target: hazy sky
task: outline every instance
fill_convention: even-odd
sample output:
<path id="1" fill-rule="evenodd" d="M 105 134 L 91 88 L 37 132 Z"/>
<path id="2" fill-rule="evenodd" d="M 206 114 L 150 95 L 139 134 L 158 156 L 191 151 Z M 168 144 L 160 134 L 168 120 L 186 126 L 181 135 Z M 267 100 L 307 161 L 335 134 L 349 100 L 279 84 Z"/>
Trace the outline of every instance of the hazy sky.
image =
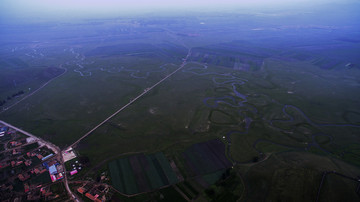
<path id="1" fill-rule="evenodd" d="M 203 10 L 211 8 L 228 7 L 234 7 L 236 6 L 249 8 L 258 6 L 267 7 L 280 7 L 285 5 L 302 6 L 307 4 L 350 1 L 348 0 L 0 0 L 0 18 L 28 18 L 40 18 L 71 17 L 90 17 L 94 18 L 99 17 L 112 16 L 137 13 L 147 11 L 179 9 L 178 10 L 188 9 L 197 10 L 195 9 Z"/>

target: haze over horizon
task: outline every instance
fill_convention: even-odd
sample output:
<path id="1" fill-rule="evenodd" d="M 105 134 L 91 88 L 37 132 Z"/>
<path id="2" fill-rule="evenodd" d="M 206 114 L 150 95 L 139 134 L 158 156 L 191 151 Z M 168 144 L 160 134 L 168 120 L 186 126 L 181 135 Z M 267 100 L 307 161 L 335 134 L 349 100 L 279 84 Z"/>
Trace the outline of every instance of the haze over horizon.
<path id="1" fill-rule="evenodd" d="M 92 0 L 0 0 L 0 201 L 127 201 L 132 202 L 155 201 L 244 201 L 248 202 L 269 201 L 294 201 L 360 202 L 360 0 Z"/>
<path id="2" fill-rule="evenodd" d="M 0 18 L 2 22 L 13 20 L 43 20 L 89 18 L 96 18 L 113 17 L 127 15 L 133 15 L 154 12 L 161 14 L 164 12 L 181 11 L 220 11 L 223 9 L 260 9 L 264 10 L 309 7 L 319 5 L 335 3 L 359 3 L 358 1 L 352 0 L 347 0 L 343 1 L 337 0 L 295 0 L 291 1 L 285 0 L 275 0 L 271 1 L 263 0 L 244 0 L 240 1 L 232 0 L 199 0 L 195 2 L 191 0 L 178 0 L 172 1 L 156 0 L 152 1 L 140 0 L 124 0 L 120 1 L 112 0 L 80 0 L 76 1 L 66 0 L 55 0 L 51 1 L 43 0 L 34 0 L 30 1 L 20 0 L 3 0 L 0 6 Z"/>

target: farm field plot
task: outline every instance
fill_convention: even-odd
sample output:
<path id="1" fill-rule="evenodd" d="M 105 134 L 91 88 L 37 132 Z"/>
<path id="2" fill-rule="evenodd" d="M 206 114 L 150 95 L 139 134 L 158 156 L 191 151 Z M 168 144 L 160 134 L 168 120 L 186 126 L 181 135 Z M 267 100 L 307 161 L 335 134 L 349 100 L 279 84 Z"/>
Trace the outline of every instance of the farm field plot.
<path id="1" fill-rule="evenodd" d="M 196 176 L 203 175 L 215 172 L 219 170 L 223 170 L 232 166 L 232 163 L 226 158 L 225 151 L 225 146 L 219 139 L 216 139 L 205 142 L 196 144 L 189 147 L 183 154 L 183 156 L 189 169 L 191 173 Z"/>
<path id="2" fill-rule="evenodd" d="M 108 166 L 111 176 L 111 180 L 114 187 L 121 192 L 128 195 L 145 192 L 157 189 L 165 186 L 174 184 L 178 182 L 178 180 L 174 172 L 171 168 L 169 162 L 165 157 L 163 153 L 159 152 L 154 154 L 146 155 L 142 154 L 119 159 L 110 162 Z"/>

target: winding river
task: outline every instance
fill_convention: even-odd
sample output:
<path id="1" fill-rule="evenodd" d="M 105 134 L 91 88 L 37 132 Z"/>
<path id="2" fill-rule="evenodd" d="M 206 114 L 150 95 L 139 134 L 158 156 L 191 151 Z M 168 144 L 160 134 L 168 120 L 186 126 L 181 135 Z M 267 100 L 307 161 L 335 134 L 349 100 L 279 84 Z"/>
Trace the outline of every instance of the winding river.
<path id="1" fill-rule="evenodd" d="M 240 108 L 239 113 L 246 111 L 252 112 L 253 114 L 257 114 L 257 109 L 253 106 L 246 104 L 247 100 L 247 96 L 239 92 L 237 86 L 241 86 L 247 82 L 247 80 L 236 77 L 228 73 L 204 72 L 208 70 L 208 66 L 206 64 L 198 63 L 193 63 L 201 67 L 191 67 L 181 70 L 185 73 L 189 73 L 200 76 L 212 76 L 213 83 L 218 86 L 230 85 L 232 88 L 232 95 L 217 97 L 207 97 L 203 99 L 203 103 L 208 107 L 213 109 L 219 107 L 219 104 L 224 104 L 234 108 Z M 333 154 L 333 153 L 321 147 L 316 140 L 316 137 L 321 136 L 329 137 L 329 143 L 333 143 L 333 137 L 330 135 L 322 133 L 316 133 L 311 135 L 311 141 L 304 146 L 295 146 L 278 143 L 267 139 L 258 139 L 253 143 L 252 147 L 259 153 L 260 157 L 264 157 L 264 153 L 257 148 L 258 143 L 265 142 L 287 148 L 291 150 L 297 150 L 306 151 L 313 147 L 314 147 L 328 154 Z M 310 125 L 321 127 L 353 127 L 360 128 L 360 125 L 343 123 L 316 123 L 309 118 L 303 111 L 296 106 L 285 104 L 282 109 L 282 111 L 288 119 L 284 120 L 264 120 L 269 122 L 272 127 L 277 129 L 280 131 L 284 130 L 273 125 L 274 122 L 286 122 L 290 123 L 294 121 L 294 117 L 287 113 L 285 109 L 292 108 L 298 111 Z M 245 131 L 235 130 L 228 131 L 225 136 L 228 145 L 227 150 L 227 156 L 235 163 L 242 164 L 253 163 L 252 161 L 240 162 L 234 159 L 231 154 L 231 134 L 247 134 L 253 121 L 251 118 L 245 115 L 244 119 L 245 125 Z M 261 160 L 267 159 L 265 157 Z M 249 107 L 253 110 L 248 109 Z M 223 80 L 225 81 L 218 81 Z"/>

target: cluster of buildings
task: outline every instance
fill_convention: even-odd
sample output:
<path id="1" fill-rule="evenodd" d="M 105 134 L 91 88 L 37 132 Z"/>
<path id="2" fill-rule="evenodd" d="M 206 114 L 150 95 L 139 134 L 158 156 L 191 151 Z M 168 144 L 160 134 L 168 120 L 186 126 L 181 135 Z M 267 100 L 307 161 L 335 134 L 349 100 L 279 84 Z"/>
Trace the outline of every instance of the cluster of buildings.
<path id="1" fill-rule="evenodd" d="M 41 174 L 47 171 L 48 170 L 44 167 L 42 166 L 38 166 L 30 170 L 31 173 L 37 175 Z"/>
<path id="2" fill-rule="evenodd" d="M 70 173 L 71 176 L 77 174 L 79 170 L 80 171 L 82 168 L 82 164 L 78 161 L 76 160 L 72 165 L 72 167 Z"/>
<path id="3" fill-rule="evenodd" d="M 64 176 L 64 169 L 60 162 L 59 156 L 52 149 L 38 143 L 37 138 L 27 137 L 13 129 L 0 125 L 0 146 L 4 147 L 4 151 L 1 151 L 0 160 L 0 180 L 3 184 L 0 184 L 0 195 L 1 201 L 28 200 L 50 200 L 59 197 L 59 194 L 55 194 L 51 191 L 50 187 L 59 185 L 51 183 L 62 179 Z"/>
<path id="4" fill-rule="evenodd" d="M 7 135 L 8 129 L 8 127 L 4 126 L 5 127 L 0 127 L 0 137 L 3 137 L 6 133 Z"/>
<path id="5" fill-rule="evenodd" d="M 40 150 L 45 148 L 40 148 L 37 152 L 36 150 L 34 151 L 28 152 L 25 154 L 23 154 L 24 149 L 23 148 L 19 148 L 17 149 L 13 149 L 9 154 L 13 155 L 12 156 L 12 158 L 8 158 L 10 157 L 3 159 L 4 160 L 0 162 L 0 169 L 3 168 L 10 166 L 13 168 L 20 166 L 23 164 L 27 167 L 31 166 L 36 159 L 36 162 L 44 161 L 45 160 L 54 155 L 52 153 L 46 156 L 46 158 L 41 155 L 49 151 L 44 152 Z"/>
<path id="6" fill-rule="evenodd" d="M 19 180 L 19 181 L 24 182 L 28 181 L 30 179 L 40 175 L 48 171 L 51 179 L 53 183 L 54 182 L 58 180 L 63 178 L 63 174 L 60 172 L 63 172 L 62 165 L 58 166 L 59 164 L 57 160 L 51 160 L 48 162 L 44 162 L 41 164 L 39 164 L 31 166 L 32 165 L 34 160 L 37 159 L 36 163 L 37 162 L 42 162 L 44 158 L 41 153 L 41 148 L 40 150 L 36 150 L 31 152 L 27 152 L 26 155 L 27 159 L 26 160 L 24 156 L 21 156 L 22 160 L 18 159 L 16 160 L 12 160 L 10 164 L 12 168 L 16 169 L 16 167 L 22 166 L 21 170 L 24 170 L 16 175 Z M 24 183 L 24 192 L 26 193 L 30 191 L 30 187 L 29 183 Z M 48 165 L 51 164 L 51 166 Z"/>
<path id="7" fill-rule="evenodd" d="M 12 155 L 15 156 L 22 153 L 24 150 L 23 146 L 22 148 L 21 146 L 25 144 L 26 144 L 26 139 L 21 139 L 19 140 L 10 141 L 6 146 L 6 148 L 11 149 L 12 149 L 11 152 Z"/>
<path id="8" fill-rule="evenodd" d="M 62 152 L 62 157 L 63 155 L 64 162 L 67 162 L 77 157 L 77 156 L 72 148 L 71 147 L 66 150 Z M 80 161 L 74 161 L 76 162 L 72 164 L 72 167 L 70 173 L 71 176 L 77 174 L 79 170 L 83 169 L 82 168 L 81 165 L 82 167 L 81 163 L 78 162 Z"/>
<path id="9" fill-rule="evenodd" d="M 33 194 L 28 194 L 26 198 L 28 202 L 29 201 L 38 201 L 42 198 L 51 200 L 52 199 L 57 198 L 57 196 L 52 193 L 48 188 L 42 187 L 40 189 L 36 190 L 37 191 Z M 33 188 L 32 190 L 34 190 Z M 29 188 L 30 190 L 30 187 Z"/>
<path id="10" fill-rule="evenodd" d="M 21 155 L 23 151 L 22 147 L 18 149 L 14 149 L 12 150 L 7 154 L 9 154 L 14 158 L 8 158 L 10 157 L 3 159 L 0 163 L 0 169 L 9 167 L 13 168 L 21 166 L 24 164 L 27 167 L 31 166 L 33 162 L 33 158 L 32 160 L 29 156 Z"/>
<path id="11" fill-rule="evenodd" d="M 19 141 L 10 141 L 9 144 L 9 148 L 18 147 L 24 144 L 25 142 L 26 144 L 26 139 L 23 139 Z"/>
<path id="12" fill-rule="evenodd" d="M 56 160 L 51 160 L 53 161 L 45 162 L 44 161 L 43 165 L 49 172 L 50 177 L 52 182 L 58 181 L 64 177 L 64 169 L 62 165 Z"/>
<path id="13" fill-rule="evenodd" d="M 90 182 L 85 184 L 77 188 L 77 192 L 84 196 L 93 201 L 98 202 L 106 201 L 106 196 L 104 196 L 108 193 L 109 189 L 108 185 L 98 184 Z"/>

